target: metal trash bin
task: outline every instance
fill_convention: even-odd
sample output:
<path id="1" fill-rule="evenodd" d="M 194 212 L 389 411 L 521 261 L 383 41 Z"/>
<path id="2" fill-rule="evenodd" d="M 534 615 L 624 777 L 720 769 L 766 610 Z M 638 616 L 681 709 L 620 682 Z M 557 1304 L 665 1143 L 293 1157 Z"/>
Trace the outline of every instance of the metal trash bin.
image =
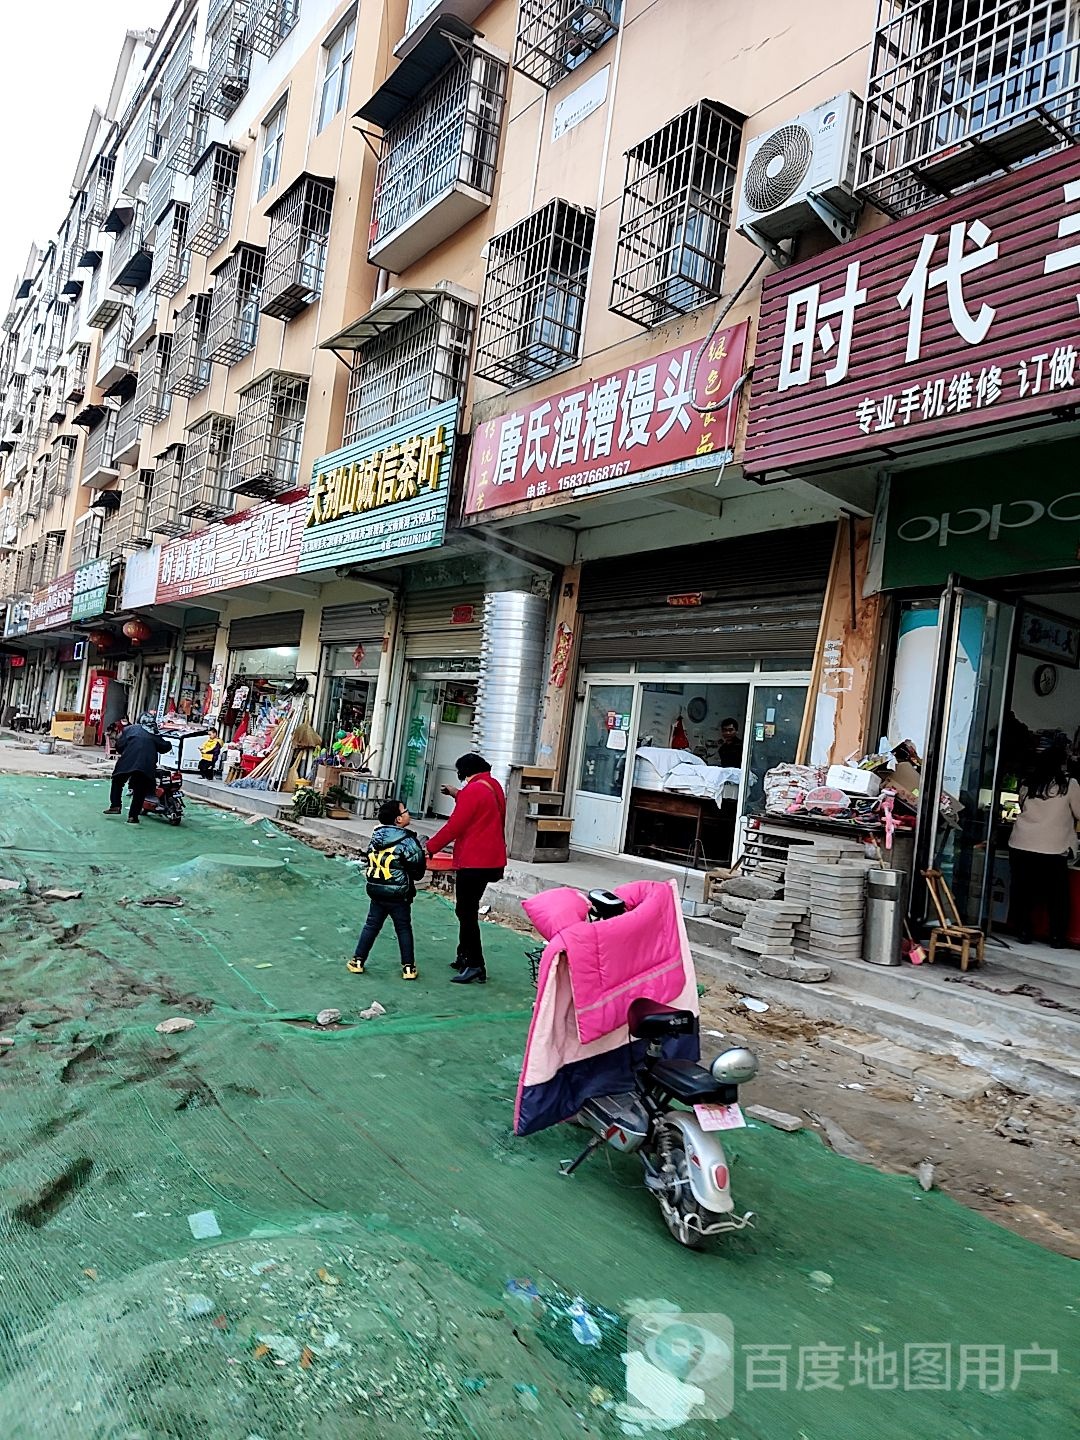
<path id="1" fill-rule="evenodd" d="M 905 909 L 905 874 L 902 870 L 886 869 L 868 871 L 864 947 L 864 958 L 869 963 L 886 966 L 898 966 L 901 962 L 901 947 Z"/>

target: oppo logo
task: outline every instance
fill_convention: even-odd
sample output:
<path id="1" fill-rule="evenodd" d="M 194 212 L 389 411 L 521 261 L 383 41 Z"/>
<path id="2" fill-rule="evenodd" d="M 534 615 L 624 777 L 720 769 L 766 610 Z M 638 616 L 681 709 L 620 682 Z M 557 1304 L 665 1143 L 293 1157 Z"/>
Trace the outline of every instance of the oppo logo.
<path id="1" fill-rule="evenodd" d="M 996 504 L 988 508 L 970 507 L 936 516 L 928 515 L 914 517 L 904 522 L 896 531 L 897 538 L 909 543 L 920 543 L 935 540 L 942 549 L 954 538 L 986 533 L 986 540 L 996 541 L 1004 531 L 1025 528 L 1045 519 L 1072 524 L 1080 521 L 1080 490 L 1060 496 L 1048 504 L 1031 500 L 1017 500 Z"/>

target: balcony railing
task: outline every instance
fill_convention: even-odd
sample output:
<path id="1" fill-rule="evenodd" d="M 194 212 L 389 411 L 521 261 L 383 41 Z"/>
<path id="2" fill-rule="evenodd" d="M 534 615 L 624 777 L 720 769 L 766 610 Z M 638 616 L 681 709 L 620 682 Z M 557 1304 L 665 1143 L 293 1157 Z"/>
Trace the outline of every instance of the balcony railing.
<path id="1" fill-rule="evenodd" d="M 359 114 L 384 126 L 383 146 L 378 168 L 368 259 L 398 274 L 489 206 L 493 192 L 508 77 L 508 66 L 473 43 L 441 41 L 448 60 L 439 77 L 416 103 L 403 109 L 392 86 L 393 76 Z"/>
<path id="2" fill-rule="evenodd" d="M 134 396 L 134 417 L 137 422 L 156 425 L 169 414 L 171 396 L 166 386 L 166 378 L 171 350 L 172 336 L 166 333 L 157 335 L 144 349 L 140 358 L 137 383 Z"/>
<path id="3" fill-rule="evenodd" d="M 207 335 L 206 356 L 212 362 L 230 365 L 234 364 L 253 349 L 257 340 L 260 311 L 259 307 L 266 253 L 259 247 L 241 243 L 213 273 L 214 285 L 212 293 Z"/>
<path id="4" fill-rule="evenodd" d="M 193 252 L 209 256 L 228 235 L 232 219 L 240 153 L 225 144 L 215 143 L 209 147 L 199 159 L 193 171 L 193 189 L 187 224 L 187 244 Z"/>
<path id="5" fill-rule="evenodd" d="M 247 5 L 243 0 L 228 0 L 212 8 L 213 19 L 208 19 L 209 53 L 204 92 L 204 104 L 211 113 L 226 119 L 232 115 L 247 91 L 250 72 L 251 52 L 246 33 Z"/>
<path id="6" fill-rule="evenodd" d="M 119 471 L 113 457 L 116 434 L 117 413 L 116 409 L 108 409 L 88 435 L 84 450 L 81 483 L 92 488 L 103 488 L 118 476 Z"/>
<path id="7" fill-rule="evenodd" d="M 307 377 L 280 371 L 269 371 L 239 391 L 239 405 L 230 465 L 230 487 L 233 493 L 260 499 L 270 499 L 294 489 L 299 482 L 299 468 L 309 381 Z"/>
<path id="8" fill-rule="evenodd" d="M 233 502 L 227 486 L 235 423 L 232 418 L 221 414 L 208 414 L 188 429 L 179 509 L 182 517 L 212 522 L 232 514 Z"/>
<path id="9" fill-rule="evenodd" d="M 270 226 L 262 291 L 261 312 L 285 321 L 293 317 L 322 295 L 335 182 L 303 174 L 268 211 Z"/>
<path id="10" fill-rule="evenodd" d="M 150 533 L 168 536 L 184 535 L 189 527 L 180 517 L 179 507 L 185 446 L 181 444 L 173 444 L 155 458 L 154 479 L 150 490 L 146 524 Z"/>
<path id="11" fill-rule="evenodd" d="M 893 217 L 911 214 L 973 183 L 1076 140 L 1080 116 L 1080 27 L 1074 0 L 896 0 L 879 0 L 869 71 L 859 174 L 859 189 Z"/>
<path id="12" fill-rule="evenodd" d="M 206 355 L 206 337 L 212 296 L 209 292 L 192 296 L 175 314 L 175 323 L 169 364 L 164 385 L 170 396 L 189 397 L 195 394 L 209 382 L 212 367 Z"/>

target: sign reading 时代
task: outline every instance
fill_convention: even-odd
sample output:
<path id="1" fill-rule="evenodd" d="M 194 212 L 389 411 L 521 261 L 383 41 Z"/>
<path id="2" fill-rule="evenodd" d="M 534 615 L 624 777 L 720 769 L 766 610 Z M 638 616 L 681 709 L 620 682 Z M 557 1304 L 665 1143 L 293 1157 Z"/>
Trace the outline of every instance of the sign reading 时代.
<path id="1" fill-rule="evenodd" d="M 843 457 L 880 458 L 901 449 L 1080 403 L 1080 154 L 1074 146 L 1019 171 L 781 272 L 766 282 L 760 320 L 745 460 L 748 474 L 778 477 L 824 467 Z"/>

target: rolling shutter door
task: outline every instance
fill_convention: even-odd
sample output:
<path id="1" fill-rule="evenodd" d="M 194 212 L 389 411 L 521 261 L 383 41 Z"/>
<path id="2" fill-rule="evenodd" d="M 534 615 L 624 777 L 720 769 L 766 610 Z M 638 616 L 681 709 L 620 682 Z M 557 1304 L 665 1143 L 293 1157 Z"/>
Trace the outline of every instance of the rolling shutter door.
<path id="1" fill-rule="evenodd" d="M 366 644 L 381 642 L 385 627 L 386 601 L 378 601 L 329 607 L 323 609 L 320 626 L 320 643 L 325 645 L 356 644 L 362 642 Z"/>
<path id="2" fill-rule="evenodd" d="M 403 615 L 403 625 L 407 659 L 479 657 L 480 650 L 484 593 L 481 585 L 449 590 L 418 591 L 407 595 Z M 465 608 L 471 608 L 471 620 L 467 623 L 455 623 L 455 614 L 460 622 Z"/>
<path id="3" fill-rule="evenodd" d="M 303 610 L 235 619 L 230 624 L 228 646 L 229 650 L 259 649 L 275 647 L 299 646 L 303 619 Z"/>

